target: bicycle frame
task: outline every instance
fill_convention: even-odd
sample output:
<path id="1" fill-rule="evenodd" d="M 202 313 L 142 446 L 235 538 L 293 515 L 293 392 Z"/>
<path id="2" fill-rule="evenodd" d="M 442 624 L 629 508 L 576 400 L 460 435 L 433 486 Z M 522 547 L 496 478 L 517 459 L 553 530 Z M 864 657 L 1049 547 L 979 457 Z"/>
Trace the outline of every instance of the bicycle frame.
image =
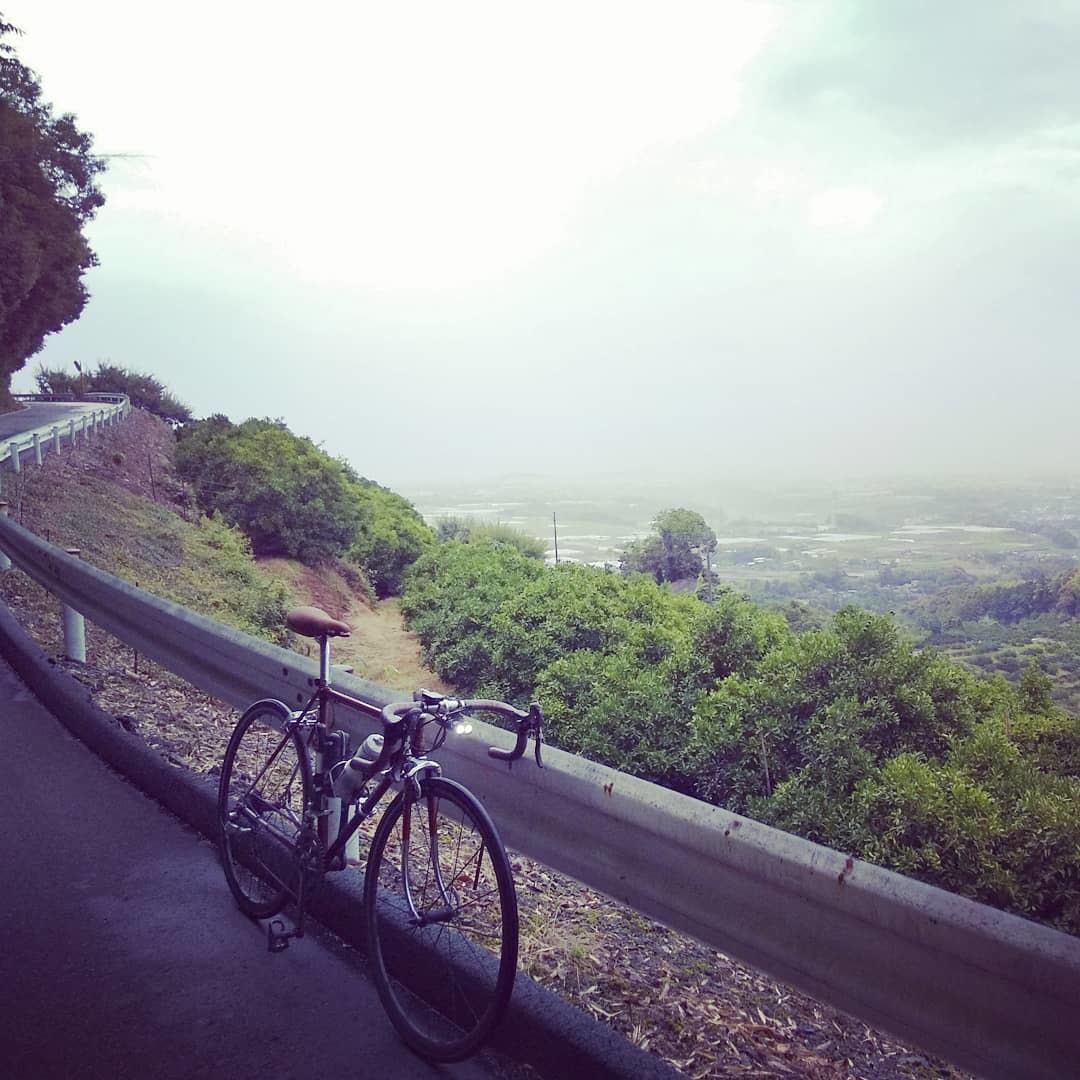
<path id="1" fill-rule="evenodd" d="M 422 757 L 415 757 L 410 744 L 413 733 L 407 729 L 403 734 L 402 760 L 408 767 L 403 770 L 388 770 L 376 783 L 374 788 L 362 801 L 358 809 L 345 827 L 339 828 L 337 837 L 329 843 L 323 855 L 321 871 L 335 871 L 343 868 L 343 853 L 348 842 L 366 820 L 372 817 L 386 793 L 396 783 L 410 781 L 415 785 L 414 790 L 419 793 L 417 777 L 425 772 L 441 776 L 441 767 L 436 761 Z M 318 719 L 314 723 L 321 738 L 327 738 L 333 730 L 330 708 L 335 704 L 381 718 L 382 709 L 363 700 L 336 689 L 329 683 L 330 670 L 328 640 L 322 638 L 320 652 L 320 678 L 315 691 L 305 706 L 293 715 L 297 724 L 311 714 L 313 706 L 317 705 Z M 319 767 L 312 771 L 317 783 L 330 773 L 323 760 L 324 749 L 318 745 L 315 750 L 319 757 Z M 342 744 L 340 751 L 343 758 L 345 749 Z M 316 793 L 326 797 L 325 791 Z"/>

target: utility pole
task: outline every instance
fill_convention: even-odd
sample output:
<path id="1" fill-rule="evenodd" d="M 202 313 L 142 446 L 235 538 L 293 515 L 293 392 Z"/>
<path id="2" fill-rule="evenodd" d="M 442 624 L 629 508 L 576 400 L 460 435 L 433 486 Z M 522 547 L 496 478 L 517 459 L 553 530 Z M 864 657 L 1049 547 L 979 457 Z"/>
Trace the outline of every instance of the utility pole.
<path id="1" fill-rule="evenodd" d="M 555 559 L 555 563 L 557 566 L 559 562 L 558 545 L 557 521 L 555 512 L 553 512 L 554 547 Z"/>

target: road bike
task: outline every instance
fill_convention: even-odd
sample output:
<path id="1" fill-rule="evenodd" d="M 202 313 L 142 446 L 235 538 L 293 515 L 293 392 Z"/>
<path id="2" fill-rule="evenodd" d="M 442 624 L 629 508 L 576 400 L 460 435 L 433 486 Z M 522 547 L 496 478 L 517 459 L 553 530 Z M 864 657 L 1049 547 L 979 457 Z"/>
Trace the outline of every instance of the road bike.
<path id="1" fill-rule="evenodd" d="M 246 710 L 233 732 L 224 757 L 219 786 L 220 848 L 227 882 L 240 908 L 250 917 L 266 921 L 271 952 L 287 947 L 290 938 L 303 936 L 306 901 L 325 874 L 360 864 L 360 834 L 369 838 L 363 889 L 366 937 L 373 981 L 392 1023 L 407 1044 L 425 1058 L 446 1063 L 473 1054 L 496 1026 L 509 1001 L 517 968 L 518 910 L 510 863 L 498 833 L 485 808 L 467 788 L 446 777 L 432 756 L 451 733 L 469 731 L 468 714 L 490 712 L 509 720 L 517 738 L 512 750 L 489 747 L 488 755 L 507 762 L 521 758 L 533 737 L 537 765 L 541 767 L 542 710 L 534 702 L 526 712 L 500 701 L 455 699 L 421 689 L 412 701 L 379 706 L 331 686 L 330 638 L 349 635 L 349 627 L 316 608 L 304 607 L 288 612 L 287 627 L 320 643 L 320 674 L 309 702 L 296 712 L 277 699 L 260 699 Z M 334 705 L 381 719 L 382 728 L 351 753 L 347 732 L 333 723 Z M 291 900 L 297 912 L 292 930 L 278 916 Z M 396 792 L 374 825 L 374 812 L 391 789 Z"/>

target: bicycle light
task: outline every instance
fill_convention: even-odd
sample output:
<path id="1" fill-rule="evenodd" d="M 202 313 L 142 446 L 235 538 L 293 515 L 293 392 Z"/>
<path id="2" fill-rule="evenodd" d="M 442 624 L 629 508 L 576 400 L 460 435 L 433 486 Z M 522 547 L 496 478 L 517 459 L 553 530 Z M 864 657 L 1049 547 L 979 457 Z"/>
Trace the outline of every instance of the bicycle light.
<path id="1" fill-rule="evenodd" d="M 468 734 L 472 732 L 472 726 L 469 722 L 459 721 L 454 724 L 454 730 L 456 734 Z"/>

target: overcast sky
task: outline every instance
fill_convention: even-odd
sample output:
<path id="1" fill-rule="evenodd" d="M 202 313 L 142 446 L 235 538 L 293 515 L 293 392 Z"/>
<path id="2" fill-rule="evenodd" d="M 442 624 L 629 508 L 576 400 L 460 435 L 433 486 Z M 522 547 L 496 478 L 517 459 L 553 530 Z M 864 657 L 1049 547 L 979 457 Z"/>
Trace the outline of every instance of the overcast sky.
<path id="1" fill-rule="evenodd" d="M 16 389 L 31 389 L 35 366 L 107 360 L 157 374 L 199 414 L 280 416 L 373 479 L 414 490 L 426 480 L 478 480 L 512 472 L 714 476 L 773 466 L 828 475 L 872 469 L 998 471 L 1018 466 L 1074 471 L 1080 448 L 1080 3 L 1037 0 L 565 3 L 210 2 L 164 5 L 135 0 L 0 0 L 2 13 L 26 33 L 16 46 L 58 110 L 73 111 L 112 163 L 104 182 L 108 200 L 89 231 L 102 265 L 89 275 L 89 307 L 15 378 Z"/>

